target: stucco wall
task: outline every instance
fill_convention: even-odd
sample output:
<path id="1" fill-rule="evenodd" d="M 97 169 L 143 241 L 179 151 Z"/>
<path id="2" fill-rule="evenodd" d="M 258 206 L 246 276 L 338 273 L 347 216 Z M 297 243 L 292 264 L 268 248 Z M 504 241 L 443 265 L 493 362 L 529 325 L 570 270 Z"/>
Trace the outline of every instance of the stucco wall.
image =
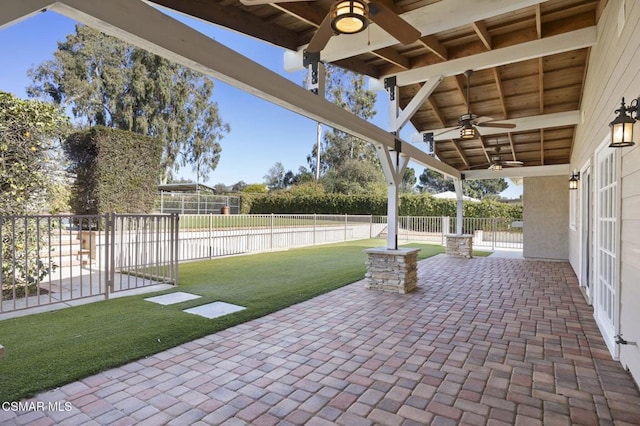
<path id="1" fill-rule="evenodd" d="M 523 257 L 532 259 L 568 260 L 568 252 L 569 201 L 568 178 L 564 176 L 525 178 L 523 191 L 524 219 L 523 233 L 524 240 Z"/>
<path id="2" fill-rule="evenodd" d="M 609 131 L 608 123 L 614 119 L 614 110 L 619 107 L 621 98 L 625 97 L 627 104 L 640 95 L 640 1 L 609 0 L 603 14 L 598 23 L 598 41 L 591 51 L 582 104 L 583 120 L 577 127 L 571 162 L 572 169 L 580 169 L 591 163 L 592 172 L 597 173 L 593 155 L 598 146 L 605 140 Z M 621 165 L 619 186 L 620 190 L 619 252 L 620 266 L 616 291 L 619 302 L 619 325 L 617 333 L 622 333 L 624 338 L 629 341 L 640 342 L 640 235 L 640 152 L 639 141 L 640 125 L 636 124 L 635 147 L 621 149 L 620 154 Z M 640 384 L 640 347 L 632 345 L 619 345 L 620 362 L 630 370 L 636 382 Z M 570 260 L 576 272 L 580 272 L 581 245 L 580 230 L 569 230 Z M 623 27 L 618 24 L 624 22 Z"/>

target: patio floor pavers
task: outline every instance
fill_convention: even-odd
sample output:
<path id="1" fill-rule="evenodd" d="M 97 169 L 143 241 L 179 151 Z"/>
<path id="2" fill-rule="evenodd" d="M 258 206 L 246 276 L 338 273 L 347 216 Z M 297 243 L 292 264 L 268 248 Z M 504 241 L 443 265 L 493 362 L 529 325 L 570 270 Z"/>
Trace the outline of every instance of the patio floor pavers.
<path id="1" fill-rule="evenodd" d="M 56 419 L 90 418 L 97 424 L 114 421 L 118 424 L 240 424 L 263 425 L 316 424 L 363 425 L 460 424 L 502 425 L 640 424 L 640 394 L 625 369 L 610 356 L 594 322 L 591 308 L 584 302 L 569 264 L 502 258 L 455 259 L 441 255 L 419 262 L 419 289 L 409 294 L 380 293 L 364 289 L 362 281 L 278 312 L 36 396 L 32 401 L 71 401 L 73 413 L 38 412 L 38 424 L 57 424 Z M 0 411 L 1 424 L 22 424 L 35 414 Z"/>

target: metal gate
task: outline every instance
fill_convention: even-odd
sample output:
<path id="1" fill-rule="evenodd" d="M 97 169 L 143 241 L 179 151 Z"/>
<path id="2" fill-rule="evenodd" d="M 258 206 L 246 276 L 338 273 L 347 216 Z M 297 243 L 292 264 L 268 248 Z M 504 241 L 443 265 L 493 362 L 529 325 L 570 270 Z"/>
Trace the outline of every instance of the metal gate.
<path id="1" fill-rule="evenodd" d="M 178 277 L 177 263 L 178 259 L 177 245 L 178 215 L 129 215 L 109 214 L 105 215 L 55 215 L 5 216 L 0 218 L 0 250 L 1 254 L 0 287 L 0 313 L 87 299 L 103 300 L 112 294 L 162 283 L 176 285 Z"/>

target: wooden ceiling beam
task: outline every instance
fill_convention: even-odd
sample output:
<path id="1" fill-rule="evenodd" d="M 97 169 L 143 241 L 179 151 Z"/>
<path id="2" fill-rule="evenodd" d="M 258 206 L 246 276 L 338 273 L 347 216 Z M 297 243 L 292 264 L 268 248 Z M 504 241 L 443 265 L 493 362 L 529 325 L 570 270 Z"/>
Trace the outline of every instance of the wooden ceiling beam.
<path id="1" fill-rule="evenodd" d="M 491 36 L 489 33 L 485 23 L 482 21 L 476 21 L 471 24 L 475 32 L 487 50 L 492 50 L 492 45 Z"/>
<path id="2" fill-rule="evenodd" d="M 462 2 L 458 0 L 441 0 L 399 15 L 402 19 L 406 21 L 419 31 L 423 36 L 427 36 L 450 30 L 499 15 L 505 14 L 536 5 L 547 0 L 501 0 Z M 377 25 L 371 25 L 367 31 L 350 35 L 348 44 L 334 37 L 321 52 L 324 61 L 330 62 L 398 44 L 398 41 Z M 285 71 L 296 71 L 303 68 L 303 55 L 304 45 L 300 45 L 294 52 L 285 52 Z"/>
<path id="3" fill-rule="evenodd" d="M 541 165 L 545 165 L 545 161 L 544 142 L 544 129 L 540 129 L 540 163 Z"/>
<path id="4" fill-rule="evenodd" d="M 291 3 L 287 2 L 285 3 L 269 3 L 272 7 L 311 25 L 318 28 L 329 11 L 315 6 L 315 2 L 295 2 Z"/>
<path id="5" fill-rule="evenodd" d="M 428 36 L 422 37 L 418 40 L 423 46 L 429 50 L 438 57 L 443 60 L 448 60 L 449 55 L 448 50 L 434 35 L 430 35 Z"/>
<path id="6" fill-rule="evenodd" d="M 537 37 L 538 39 L 542 39 L 542 24 L 541 11 L 541 7 L 538 3 L 535 7 L 535 13 L 536 31 Z"/>
<path id="7" fill-rule="evenodd" d="M 469 168 L 470 167 L 470 163 L 467 157 L 459 145 L 458 141 L 452 139 L 452 143 L 459 156 L 462 160 L 465 166 L 465 168 Z"/>
<path id="8" fill-rule="evenodd" d="M 239 8 L 231 6 L 224 6 L 217 1 L 209 0 L 194 0 L 190 1 L 174 0 L 150 0 L 154 3 L 160 6 L 216 24 L 259 39 L 287 49 L 295 49 L 300 45 L 301 41 L 295 32 L 269 22 L 266 22 L 251 14 L 243 11 Z"/>
<path id="9" fill-rule="evenodd" d="M 446 121 L 433 97 L 429 97 L 426 101 L 430 104 L 429 105 L 435 114 L 442 127 L 446 127 Z"/>
<path id="10" fill-rule="evenodd" d="M 517 161 L 514 143 L 512 133 L 508 133 L 507 135 L 508 137 L 510 148 L 512 153 L 513 161 Z"/>
<path id="11" fill-rule="evenodd" d="M 398 86 L 404 86 L 419 83 L 437 75 L 451 76 L 461 74 L 468 69 L 481 70 L 512 63 L 519 62 L 592 46 L 596 41 L 596 27 L 592 26 L 561 34 L 489 51 L 422 67 L 394 73 Z"/>
<path id="12" fill-rule="evenodd" d="M 385 60 L 397 66 L 406 70 L 410 68 L 410 62 L 408 58 L 400 54 L 394 49 L 390 47 L 386 47 L 388 48 L 379 49 L 371 52 L 380 58 Z"/>
<path id="13" fill-rule="evenodd" d="M 507 119 L 509 117 L 503 89 L 502 82 L 499 71 L 499 67 L 493 67 L 493 73 L 495 82 L 500 102 L 501 107 L 503 112 L 503 119 Z"/>
<path id="14" fill-rule="evenodd" d="M 538 58 L 538 83 L 539 91 L 538 95 L 539 101 L 539 113 L 543 115 L 545 107 L 544 102 L 544 67 L 543 58 Z"/>

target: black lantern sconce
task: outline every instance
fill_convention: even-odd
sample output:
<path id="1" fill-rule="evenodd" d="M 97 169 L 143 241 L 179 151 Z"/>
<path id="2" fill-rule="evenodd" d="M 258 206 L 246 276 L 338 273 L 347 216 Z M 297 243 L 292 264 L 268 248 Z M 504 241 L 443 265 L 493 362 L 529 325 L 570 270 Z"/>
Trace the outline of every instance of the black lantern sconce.
<path id="1" fill-rule="evenodd" d="M 638 118 L 639 107 L 638 106 L 640 98 L 633 100 L 628 107 L 626 105 L 623 97 L 620 108 L 615 111 L 618 114 L 614 120 L 609 124 L 611 128 L 611 142 L 609 147 L 616 148 L 629 147 L 635 145 L 633 134 L 634 125 Z"/>
<path id="2" fill-rule="evenodd" d="M 574 171 L 571 175 L 569 181 L 569 189 L 572 190 L 577 190 L 578 188 L 578 183 L 580 179 L 580 174 L 578 171 Z"/>

